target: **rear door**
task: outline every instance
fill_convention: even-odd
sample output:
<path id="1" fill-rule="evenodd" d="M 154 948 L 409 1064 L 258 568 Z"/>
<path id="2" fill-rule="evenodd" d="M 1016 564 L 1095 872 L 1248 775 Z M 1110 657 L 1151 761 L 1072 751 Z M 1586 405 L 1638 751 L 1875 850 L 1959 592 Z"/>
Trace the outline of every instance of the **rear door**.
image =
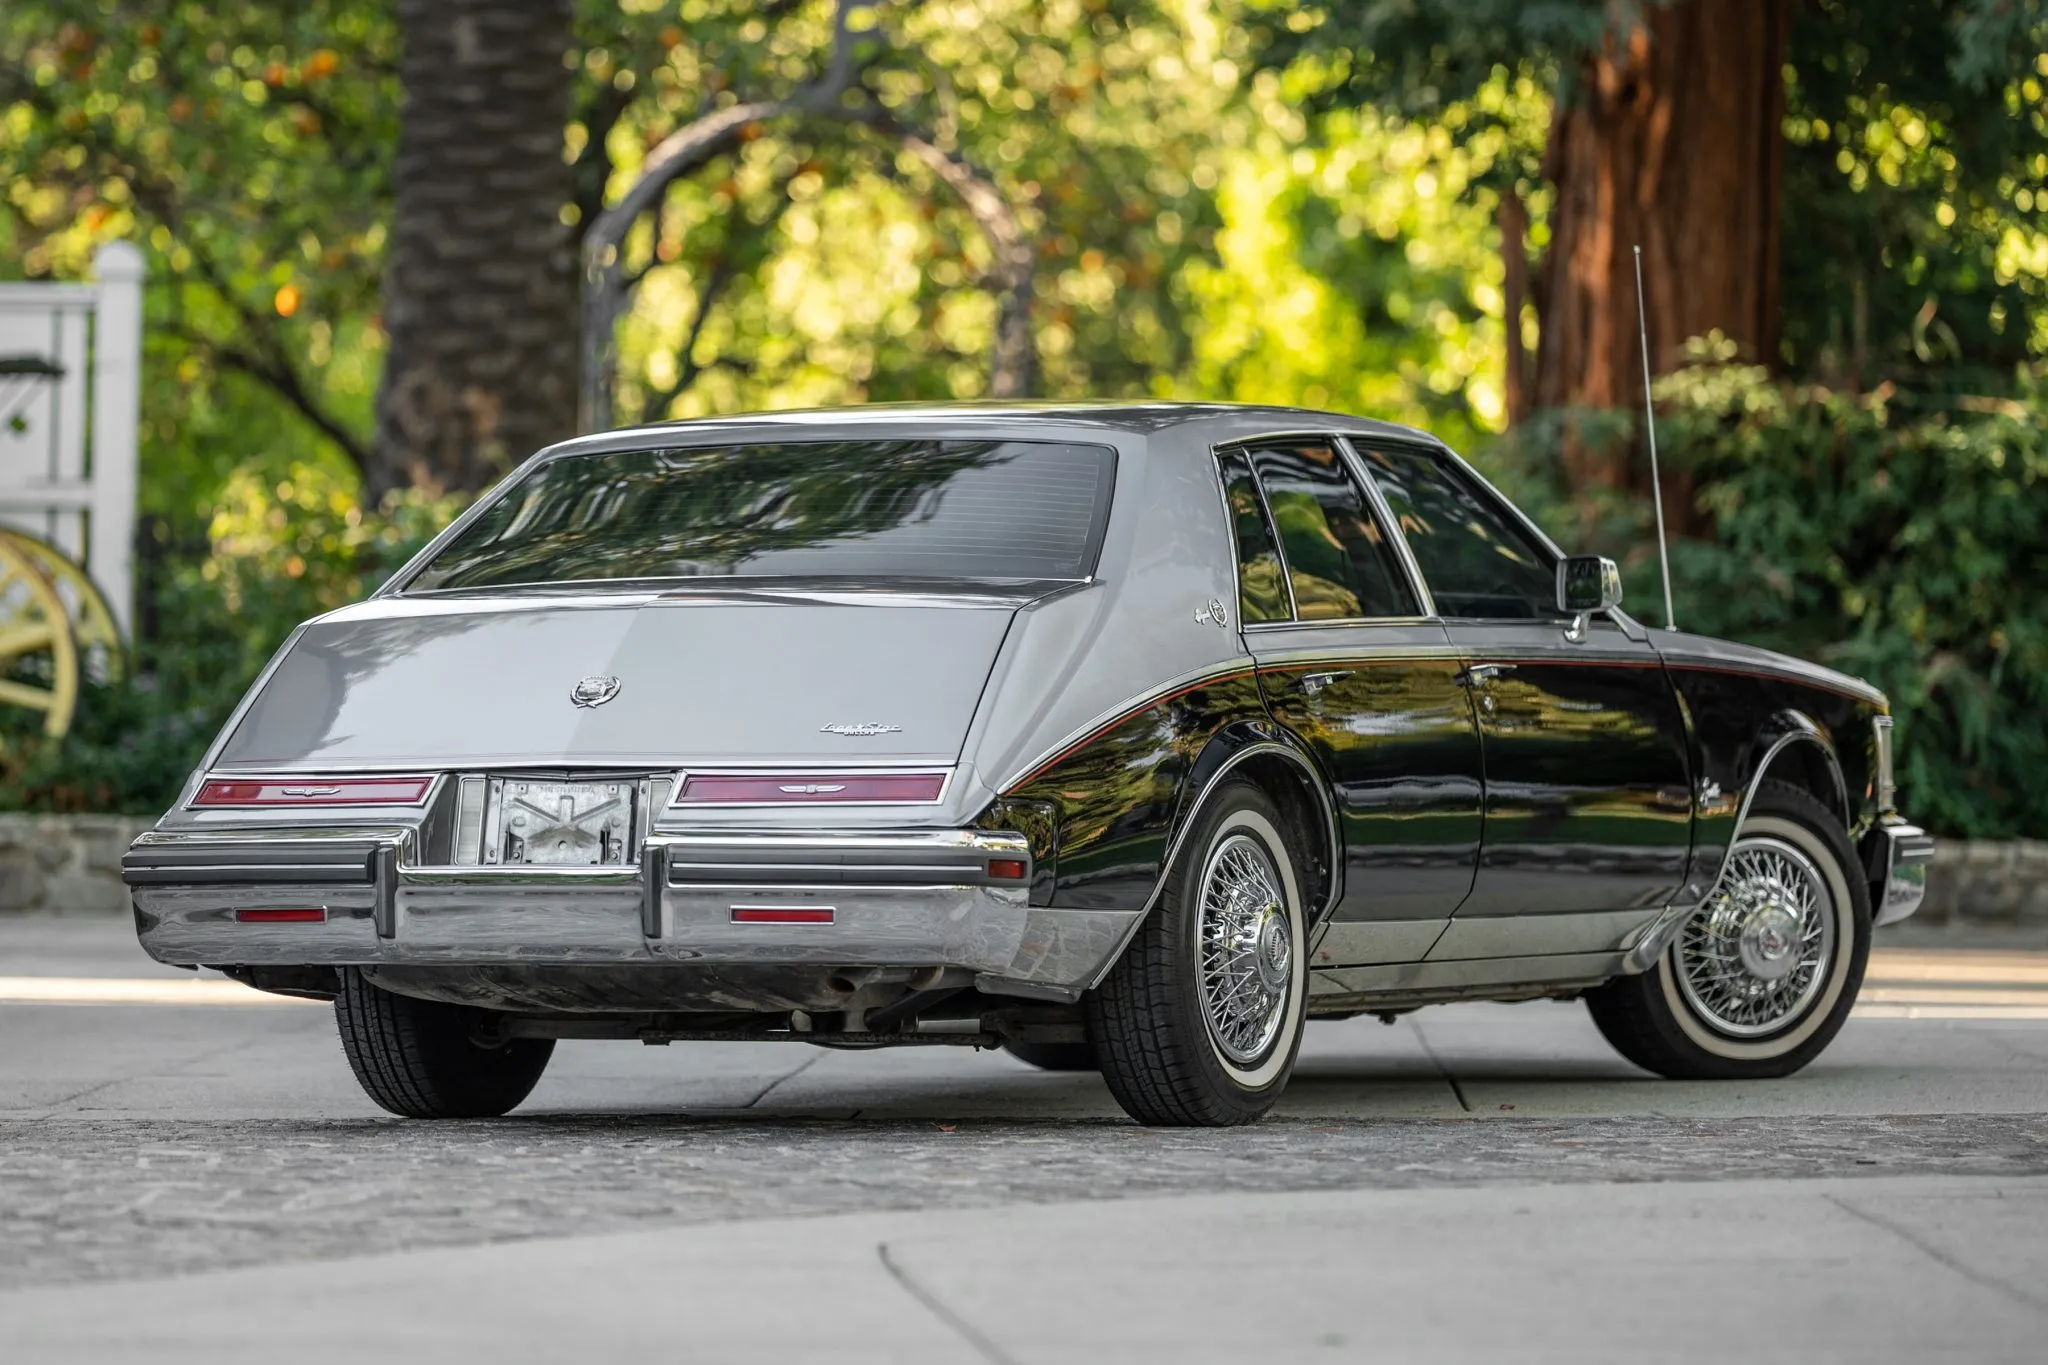
<path id="1" fill-rule="evenodd" d="M 1335 789 L 1344 843 L 1343 895 L 1315 950 L 1317 966 L 1338 966 L 1420 960 L 1470 889 L 1478 854 L 1480 827 L 1480 754 L 1470 703 L 1458 680 L 1460 664 L 1441 625 L 1428 619 L 1387 527 L 1334 440 L 1316 438 L 1262 444 L 1224 453 L 1223 473 L 1237 528 L 1245 635 L 1273 716 L 1315 751 Z"/>
<path id="2" fill-rule="evenodd" d="M 1464 668 L 1463 678 L 1476 707 L 1484 757 L 1485 827 L 1480 863 L 1470 895 L 1436 957 L 1594 951 L 1612 946 L 1645 912 L 1666 903 L 1680 886 L 1691 848 L 1691 784 L 1683 717 L 1655 648 L 1606 619 L 1594 621 L 1581 640 L 1567 638 L 1568 620 L 1555 609 L 1555 554 L 1498 496 L 1438 452 L 1397 443 L 1360 442 L 1357 453 L 1395 517 Z"/>

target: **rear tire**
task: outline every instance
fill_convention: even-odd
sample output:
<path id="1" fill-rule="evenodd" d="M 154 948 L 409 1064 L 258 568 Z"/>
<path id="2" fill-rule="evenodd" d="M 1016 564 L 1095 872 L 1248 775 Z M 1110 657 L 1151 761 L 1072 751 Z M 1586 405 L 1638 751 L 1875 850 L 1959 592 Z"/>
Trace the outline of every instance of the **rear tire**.
<path id="1" fill-rule="evenodd" d="M 1200 813 L 1166 879 L 1165 894 L 1101 986 L 1087 1000 L 1088 1026 L 1106 1083 L 1122 1107 L 1139 1123 L 1158 1126 L 1228 1126 L 1251 1122 L 1271 1108 L 1286 1085 L 1299 1047 L 1305 1010 L 1307 968 L 1303 899 L 1280 813 L 1263 791 L 1247 782 L 1232 782 L 1220 789 Z"/>
<path id="2" fill-rule="evenodd" d="M 1093 1045 L 1087 1042 L 1069 1043 L 1037 1043 L 1005 1041 L 1003 1045 L 1006 1050 L 1021 1060 L 1039 1069 L 1056 1072 L 1093 1072 L 1100 1069 Z"/>
<path id="3" fill-rule="evenodd" d="M 501 1117 L 528 1096 L 544 1072 L 555 1045 L 552 1039 L 513 1039 L 495 1043 L 482 1040 L 480 1028 L 488 1019 L 485 1011 L 398 995 L 375 987 L 355 968 L 341 968 L 341 990 L 334 1001 L 337 1024 L 345 1054 L 363 1090 L 381 1107 L 400 1116 L 424 1119 Z"/>
<path id="4" fill-rule="evenodd" d="M 1598 1029 L 1623 1056 L 1648 1070 L 1673 1079 L 1755 1079 L 1788 1076 L 1811 1062 L 1838 1034 L 1860 990 L 1871 942 L 1869 888 L 1845 833 L 1826 807 L 1803 789 L 1767 779 L 1761 786 L 1731 849 L 1726 877 L 1714 896 L 1691 917 L 1649 972 L 1610 981 L 1584 996 Z"/>

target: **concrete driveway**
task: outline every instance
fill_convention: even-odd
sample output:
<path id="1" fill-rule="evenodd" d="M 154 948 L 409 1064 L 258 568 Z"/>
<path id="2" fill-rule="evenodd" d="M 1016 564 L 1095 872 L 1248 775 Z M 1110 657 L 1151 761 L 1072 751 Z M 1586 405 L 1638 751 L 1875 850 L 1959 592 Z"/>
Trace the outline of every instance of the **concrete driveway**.
<path id="1" fill-rule="evenodd" d="M 853 1054 L 790 1045 L 565 1043 L 530 1102 L 501 1123 L 429 1125 L 391 1120 L 364 1100 L 342 1062 L 329 1011 L 148 964 L 119 920 L 0 920 L 0 1360 L 300 1360 L 559 1360 L 622 1352 L 680 1361 L 1420 1360 L 1570 1355 L 1576 1359 L 2042 1359 L 2048 1294 L 2048 954 L 1882 949 L 1859 1012 L 1827 1055 L 1797 1078 L 1764 1084 L 1679 1084 L 1650 1078 L 1613 1055 L 1577 1005 L 1461 1006 L 1311 1027 L 1290 1093 L 1266 1123 L 1220 1134 L 1143 1130 L 1123 1119 L 1097 1077 L 1038 1073 L 1005 1055 L 932 1048 Z"/>

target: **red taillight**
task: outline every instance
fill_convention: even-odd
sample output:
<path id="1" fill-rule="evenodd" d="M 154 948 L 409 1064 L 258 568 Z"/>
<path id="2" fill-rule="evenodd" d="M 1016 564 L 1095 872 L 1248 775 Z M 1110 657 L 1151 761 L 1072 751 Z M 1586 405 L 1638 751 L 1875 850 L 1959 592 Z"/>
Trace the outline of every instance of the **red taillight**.
<path id="1" fill-rule="evenodd" d="M 1023 860 L 1007 859 L 991 859 L 988 864 L 988 875 L 995 880 L 1023 880 L 1027 875 L 1027 865 Z"/>
<path id="2" fill-rule="evenodd" d="M 732 923 L 769 924 L 828 924 L 834 922 L 835 910 L 831 907 L 734 906 L 731 910 Z"/>
<path id="3" fill-rule="evenodd" d="M 679 804 L 794 804 L 864 802 L 936 802 L 945 784 L 944 773 L 761 774 L 744 775 L 730 774 L 692 775 L 686 778 L 674 800 Z"/>
<path id="4" fill-rule="evenodd" d="M 323 907 L 243 908 L 236 911 L 236 919 L 243 923 L 323 923 L 326 919 L 326 911 Z"/>
<path id="5" fill-rule="evenodd" d="M 351 805 L 420 805 L 433 783 L 429 776 L 308 779 L 209 779 L 203 782 L 192 804 L 196 807 L 344 806 Z"/>

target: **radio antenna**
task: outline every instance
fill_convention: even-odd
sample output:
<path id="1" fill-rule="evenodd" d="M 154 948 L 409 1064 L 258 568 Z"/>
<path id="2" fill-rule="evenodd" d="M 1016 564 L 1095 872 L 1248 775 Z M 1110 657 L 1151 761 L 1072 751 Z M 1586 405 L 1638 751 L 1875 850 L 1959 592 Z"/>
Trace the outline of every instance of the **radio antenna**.
<path id="1" fill-rule="evenodd" d="M 1635 276 L 1644 383 L 1647 434 L 1652 476 L 1652 486 L 1664 603 L 1666 630 L 1676 630 L 1664 514 L 1662 503 L 1653 405 L 1651 393 L 1651 371 L 1641 270 L 1641 249 L 1638 243 L 1633 247 Z"/>

